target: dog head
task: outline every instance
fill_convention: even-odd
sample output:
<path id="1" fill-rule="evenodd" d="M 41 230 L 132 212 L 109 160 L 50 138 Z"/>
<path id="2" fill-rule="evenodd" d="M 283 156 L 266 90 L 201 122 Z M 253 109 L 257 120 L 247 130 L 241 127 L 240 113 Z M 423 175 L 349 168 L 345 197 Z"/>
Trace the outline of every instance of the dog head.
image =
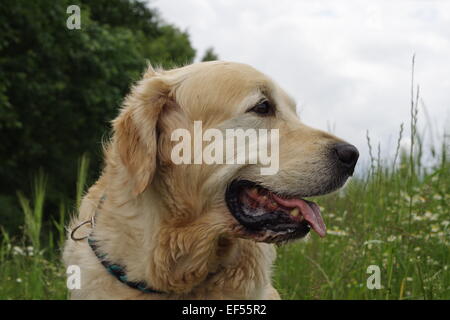
<path id="1" fill-rule="evenodd" d="M 275 242 L 304 237 L 312 227 L 321 236 L 325 236 L 325 228 L 318 205 L 302 198 L 329 193 L 342 186 L 353 171 L 359 154 L 355 147 L 332 135 L 303 124 L 297 116 L 295 103 L 274 81 L 248 65 L 228 62 L 209 62 L 196 64 L 168 71 L 154 71 L 151 67 L 126 99 L 122 111 L 114 123 L 113 152 L 127 173 L 126 183 L 133 196 L 143 197 L 149 190 L 159 196 L 166 210 L 160 211 L 162 223 L 177 225 L 208 221 L 220 233 L 267 242 Z"/>

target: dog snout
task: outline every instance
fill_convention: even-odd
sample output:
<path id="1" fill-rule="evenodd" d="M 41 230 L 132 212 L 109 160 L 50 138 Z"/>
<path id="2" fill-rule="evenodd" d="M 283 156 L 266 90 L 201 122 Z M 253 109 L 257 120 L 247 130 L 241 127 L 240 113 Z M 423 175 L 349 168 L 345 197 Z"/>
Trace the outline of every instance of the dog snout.
<path id="1" fill-rule="evenodd" d="M 346 143 L 340 143 L 333 146 L 333 149 L 340 164 L 349 175 L 352 175 L 354 171 L 355 166 L 359 157 L 359 153 L 356 147 L 350 144 Z"/>

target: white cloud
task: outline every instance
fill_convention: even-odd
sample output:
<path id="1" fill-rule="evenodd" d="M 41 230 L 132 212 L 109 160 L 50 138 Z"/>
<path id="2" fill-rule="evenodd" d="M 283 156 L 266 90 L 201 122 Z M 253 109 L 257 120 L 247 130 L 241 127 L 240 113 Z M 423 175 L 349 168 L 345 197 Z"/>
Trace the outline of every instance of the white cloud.
<path id="1" fill-rule="evenodd" d="M 335 127 L 335 134 L 355 144 L 360 150 L 363 158 L 367 159 L 366 130 L 370 131 L 373 143 L 382 145 L 382 152 L 393 154 L 400 123 L 404 123 L 408 130 L 410 93 L 411 57 L 416 52 L 416 78 L 421 87 L 421 92 L 431 118 L 441 134 L 445 125 L 450 126 L 450 3 L 443 1 L 354 1 L 222 0 L 157 0 L 149 2 L 151 6 L 157 7 L 165 20 L 189 31 L 193 45 L 201 56 L 208 47 L 213 46 L 221 59 L 248 63 L 275 79 L 296 99 L 301 116 L 307 124 L 326 130 L 330 125 Z M 419 121 L 426 122 L 422 113 Z"/>

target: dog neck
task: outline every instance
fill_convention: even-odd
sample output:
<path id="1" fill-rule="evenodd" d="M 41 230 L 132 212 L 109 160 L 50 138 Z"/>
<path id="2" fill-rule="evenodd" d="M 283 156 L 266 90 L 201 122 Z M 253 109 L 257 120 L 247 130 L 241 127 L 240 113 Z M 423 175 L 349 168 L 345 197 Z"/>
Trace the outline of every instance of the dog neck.
<path id="1" fill-rule="evenodd" d="M 265 270 L 262 266 L 270 265 L 274 259 L 274 252 L 266 256 L 260 248 L 268 245 L 242 239 L 237 239 L 222 233 L 223 225 L 217 222 L 217 217 L 222 213 L 202 215 L 190 223 L 170 224 L 164 219 L 171 209 L 154 187 L 147 190 L 140 196 L 126 199 L 123 189 L 107 186 L 107 198 L 98 214 L 95 229 L 95 236 L 101 251 L 108 254 L 108 259 L 125 267 L 130 281 L 147 283 L 149 287 L 168 294 L 171 298 L 178 297 L 211 297 L 209 290 L 217 291 L 217 285 L 222 286 L 224 296 L 229 291 L 237 298 L 250 296 L 249 292 L 268 283 L 270 276 L 270 270 Z M 248 275 L 254 282 L 251 286 L 235 280 L 235 272 Z"/>

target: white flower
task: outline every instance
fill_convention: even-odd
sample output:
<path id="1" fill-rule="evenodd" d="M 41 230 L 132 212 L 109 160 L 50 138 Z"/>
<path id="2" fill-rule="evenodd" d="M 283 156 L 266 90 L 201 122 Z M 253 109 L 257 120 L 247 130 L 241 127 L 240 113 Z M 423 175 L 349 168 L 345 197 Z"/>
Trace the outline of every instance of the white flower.
<path id="1" fill-rule="evenodd" d="M 434 233 L 439 231 L 439 225 L 435 224 L 434 223 L 431 227 L 431 232 L 432 232 Z"/>
<path id="2" fill-rule="evenodd" d="M 388 242 L 392 242 L 396 240 L 398 238 L 394 235 L 390 235 L 387 239 Z"/>
<path id="3" fill-rule="evenodd" d="M 380 244 L 384 242 L 380 240 L 369 240 L 364 242 L 363 246 L 366 246 L 367 244 L 367 247 L 370 251 L 372 248 L 373 244 Z"/>
<path id="4" fill-rule="evenodd" d="M 13 248 L 13 255 L 25 255 L 25 253 L 24 251 L 21 247 L 15 246 Z"/>
<path id="5" fill-rule="evenodd" d="M 367 240 L 369 241 L 365 241 L 363 245 L 374 244 L 380 244 L 384 242 L 381 240 Z"/>
<path id="6" fill-rule="evenodd" d="M 429 220 L 434 221 L 438 219 L 438 215 L 436 214 L 430 213 L 432 212 L 427 211 L 426 213 L 425 211 L 424 218 Z"/>
<path id="7" fill-rule="evenodd" d="M 29 256 L 33 256 L 34 252 L 34 248 L 31 246 L 29 246 L 26 248 Z"/>

